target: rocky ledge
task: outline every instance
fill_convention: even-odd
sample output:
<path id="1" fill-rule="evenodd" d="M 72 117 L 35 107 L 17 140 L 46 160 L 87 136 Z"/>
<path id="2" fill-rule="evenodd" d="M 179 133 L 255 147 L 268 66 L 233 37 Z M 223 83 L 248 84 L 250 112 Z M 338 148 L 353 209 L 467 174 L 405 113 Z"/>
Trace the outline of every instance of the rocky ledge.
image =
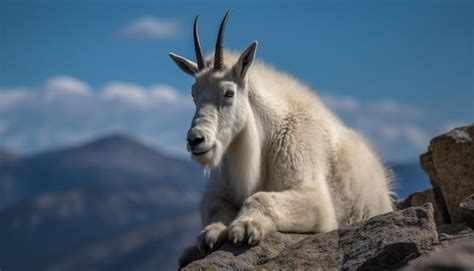
<path id="1" fill-rule="evenodd" d="M 269 236 L 257 246 L 253 247 L 244 246 L 238 247 L 226 244 L 216 251 L 183 267 L 183 270 L 220 270 L 224 269 L 289 270 L 297 269 L 326 270 L 391 270 L 403 268 L 407 270 L 474 270 L 474 233 L 472 229 L 474 222 L 474 125 L 455 129 L 432 140 L 427 152 L 421 156 L 421 165 L 430 177 L 433 188 L 428 190 L 415 193 L 406 199 L 396 203 L 398 211 L 381 215 L 323 234 L 303 234 L 275 233 Z"/>

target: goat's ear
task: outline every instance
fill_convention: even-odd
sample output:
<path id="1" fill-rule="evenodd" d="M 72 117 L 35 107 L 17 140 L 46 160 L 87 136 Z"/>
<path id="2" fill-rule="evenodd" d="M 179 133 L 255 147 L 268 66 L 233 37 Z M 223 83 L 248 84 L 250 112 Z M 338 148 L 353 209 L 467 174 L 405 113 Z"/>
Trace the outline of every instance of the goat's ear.
<path id="1" fill-rule="evenodd" d="M 181 70 L 190 75 L 193 76 L 199 71 L 196 63 L 181 56 L 177 55 L 173 53 L 169 53 L 169 55 L 171 58 L 177 65 Z"/>
<path id="2" fill-rule="evenodd" d="M 239 59 L 233 68 L 234 68 L 235 73 L 239 79 L 243 81 L 244 80 L 248 70 L 255 58 L 256 53 L 256 49 L 258 45 L 258 41 L 254 41 L 241 55 Z"/>

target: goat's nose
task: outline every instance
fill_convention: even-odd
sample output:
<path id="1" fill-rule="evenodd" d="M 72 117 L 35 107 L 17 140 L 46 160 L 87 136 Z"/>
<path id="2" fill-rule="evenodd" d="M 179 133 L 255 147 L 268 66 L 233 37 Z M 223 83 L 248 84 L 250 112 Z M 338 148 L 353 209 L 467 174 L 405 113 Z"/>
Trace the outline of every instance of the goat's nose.
<path id="1" fill-rule="evenodd" d="M 194 147 L 199 145 L 200 144 L 205 141 L 205 138 L 202 136 L 194 135 L 192 136 L 187 138 L 187 141 L 190 146 L 190 147 Z"/>

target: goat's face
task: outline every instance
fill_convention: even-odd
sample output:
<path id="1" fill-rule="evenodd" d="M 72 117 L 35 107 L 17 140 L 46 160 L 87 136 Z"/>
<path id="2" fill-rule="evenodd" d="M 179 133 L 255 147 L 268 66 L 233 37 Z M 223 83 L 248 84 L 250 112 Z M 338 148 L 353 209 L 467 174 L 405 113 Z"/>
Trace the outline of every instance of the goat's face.
<path id="1" fill-rule="evenodd" d="M 245 125 L 250 108 L 248 100 L 248 93 L 244 85 L 240 84 L 233 74 L 233 69 L 220 72 L 213 72 L 212 70 L 197 77 L 195 83 L 192 87 L 192 94 L 196 107 L 196 111 L 189 131 L 187 135 L 187 150 L 192 153 L 192 157 L 201 164 L 214 166 L 218 164 L 230 144 L 239 133 Z"/>
<path id="2" fill-rule="evenodd" d="M 196 108 L 196 111 L 187 135 L 187 150 L 192 153 L 192 158 L 202 165 L 215 166 L 220 162 L 224 154 L 236 136 L 241 132 L 245 125 L 251 109 L 249 105 L 247 83 L 247 72 L 255 57 L 257 42 L 253 42 L 242 54 L 237 62 L 231 67 L 225 67 L 223 61 L 222 42 L 221 38 L 229 12 L 222 22 L 216 47 L 213 67 L 208 67 L 203 59 L 198 39 L 196 26 L 197 17 L 195 23 L 195 42 L 198 64 L 183 57 L 173 54 L 169 54 L 177 65 L 185 72 L 193 76 L 196 80 L 192 87 L 192 94 Z"/>

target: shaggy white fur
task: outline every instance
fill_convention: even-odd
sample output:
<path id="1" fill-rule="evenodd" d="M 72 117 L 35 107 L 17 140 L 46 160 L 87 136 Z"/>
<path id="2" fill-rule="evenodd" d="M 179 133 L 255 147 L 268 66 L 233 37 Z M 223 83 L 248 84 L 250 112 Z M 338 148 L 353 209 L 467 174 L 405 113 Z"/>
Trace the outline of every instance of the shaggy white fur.
<path id="1" fill-rule="evenodd" d="M 390 177 L 384 169 L 381 161 L 364 138 L 354 131 L 344 126 L 339 119 L 332 114 L 313 91 L 287 74 L 279 72 L 260 61 L 254 61 L 257 45 L 255 41 L 242 55 L 225 52 L 224 57 L 226 69 L 217 72 L 212 69 L 212 58 L 207 58 L 208 68 L 199 71 L 194 62 L 173 54 L 172 59 L 186 72 L 195 76 L 196 81 L 192 90 L 197 110 L 187 138 L 200 138 L 202 142 L 188 147 L 194 159 L 208 168 L 208 184 L 202 201 L 201 216 L 204 229 L 198 238 L 198 246 L 203 254 L 229 240 L 236 244 L 247 243 L 254 246 L 271 231 L 294 232 L 327 232 L 344 225 L 392 210 Z"/>

